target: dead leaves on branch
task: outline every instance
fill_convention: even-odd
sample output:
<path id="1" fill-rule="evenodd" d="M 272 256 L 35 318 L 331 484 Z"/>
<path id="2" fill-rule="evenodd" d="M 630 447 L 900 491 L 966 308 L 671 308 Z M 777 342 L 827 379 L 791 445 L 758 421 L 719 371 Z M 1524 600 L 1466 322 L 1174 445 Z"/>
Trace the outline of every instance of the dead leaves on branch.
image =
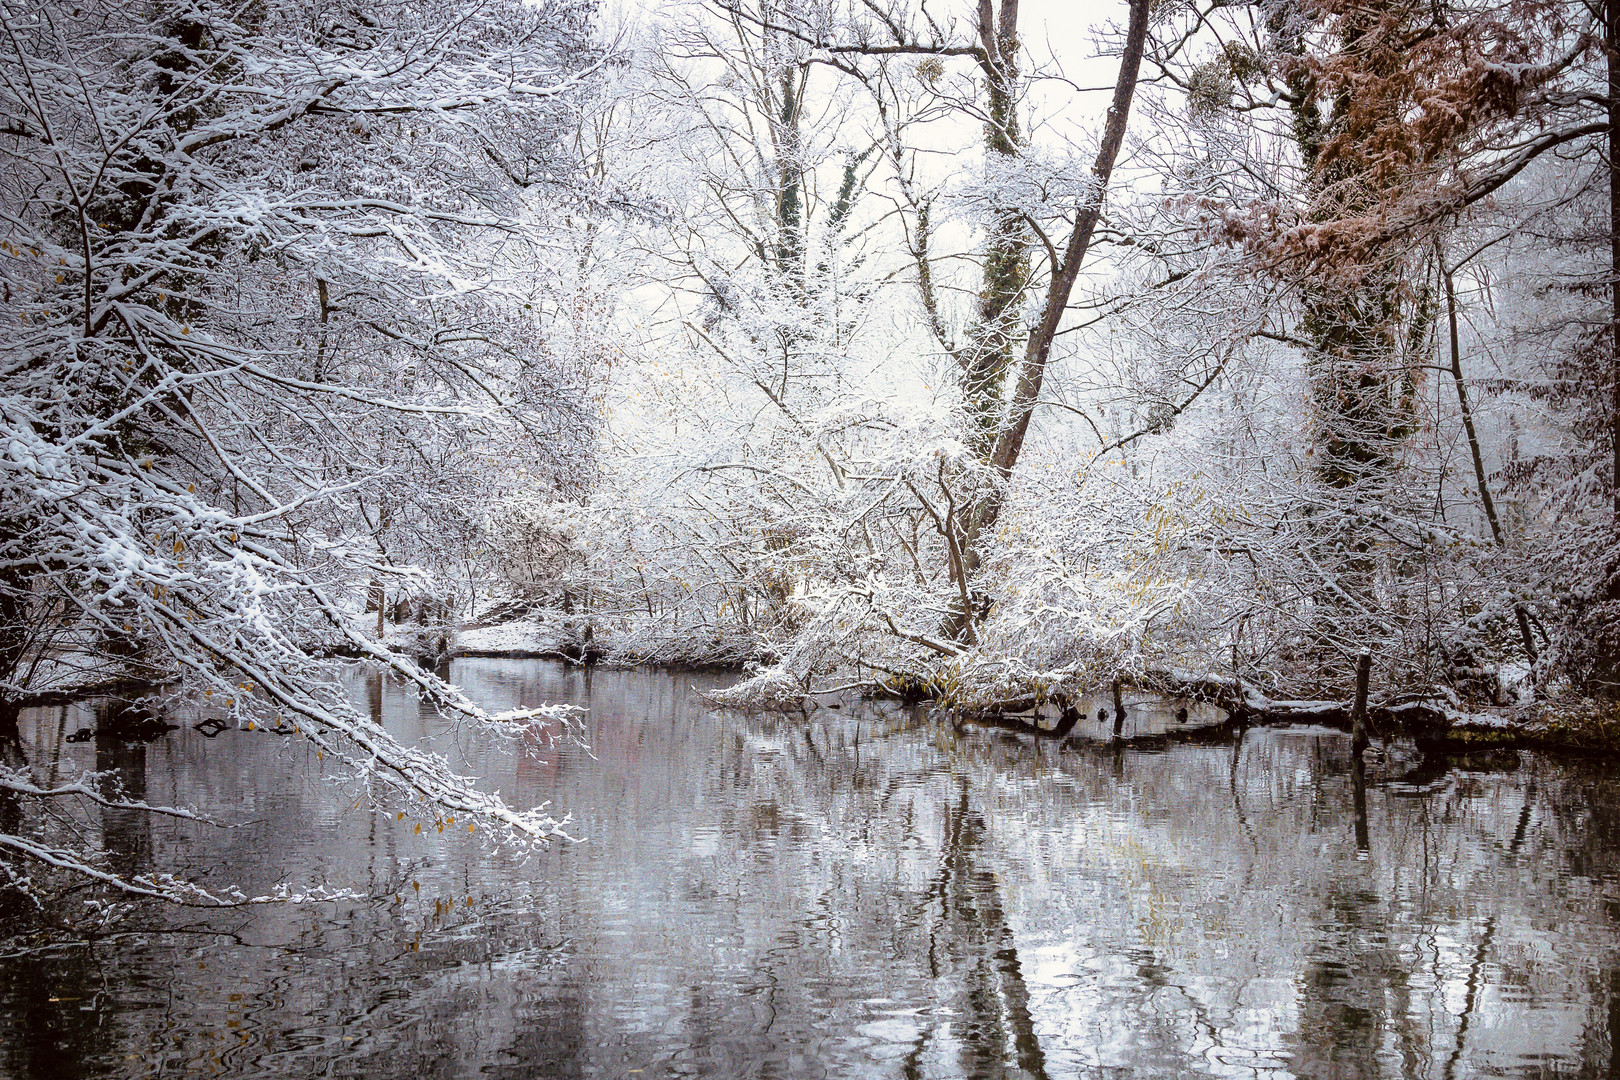
<path id="1" fill-rule="evenodd" d="M 1297 195 L 1238 202 L 1195 196 L 1182 197 L 1205 240 L 1245 250 L 1267 272 L 1287 279 L 1304 274 L 1322 283 L 1352 287 L 1429 245 L 1436 229 L 1472 205 L 1488 200 L 1539 155 L 1588 142 L 1601 147 L 1606 128 L 1601 20 L 1586 6 L 1553 0 L 1519 0 L 1475 8 L 1413 3 L 1370 6 L 1356 0 L 1320 0 L 1295 11 L 1289 33 L 1273 32 L 1273 47 L 1243 78 L 1287 89 L 1281 96 L 1304 176 Z"/>

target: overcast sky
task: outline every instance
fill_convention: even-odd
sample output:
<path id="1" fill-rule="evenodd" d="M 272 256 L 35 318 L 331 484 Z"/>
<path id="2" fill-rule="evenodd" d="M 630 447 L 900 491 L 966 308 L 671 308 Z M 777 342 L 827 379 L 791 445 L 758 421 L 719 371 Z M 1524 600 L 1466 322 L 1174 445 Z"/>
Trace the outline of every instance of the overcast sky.
<path id="1" fill-rule="evenodd" d="M 1064 79 L 1086 92 L 1078 93 L 1059 82 L 1043 82 L 1034 88 L 1029 102 L 1036 119 L 1045 119 L 1065 137 L 1073 133 L 1062 130 L 1070 124 L 1091 127 L 1104 115 L 1117 72 L 1116 59 L 1100 56 L 1096 29 L 1122 28 L 1128 14 L 1127 0 L 1020 0 L 1020 26 L 1026 49 L 1042 71 L 1060 72 Z M 608 25 L 638 23 L 648 12 L 678 7 L 696 0 L 603 0 L 604 17 Z M 971 25 L 974 15 L 974 0 L 937 0 L 929 7 L 942 22 L 953 17 L 960 25 Z"/>
<path id="2" fill-rule="evenodd" d="M 1096 74 L 1101 71 L 1103 76 L 1088 85 L 1101 85 L 1112 82 L 1111 64 L 1105 62 L 1099 66 L 1095 60 L 1096 47 L 1090 32 L 1091 27 L 1112 22 L 1123 25 L 1127 12 L 1125 0 L 1022 0 L 1020 23 L 1026 43 L 1037 57 L 1055 56 L 1071 79 L 1083 73 Z M 609 22 L 665 7 L 679 6 L 688 0 L 606 0 L 603 6 Z M 932 9 L 941 20 L 953 16 L 961 23 L 972 23 L 974 0 L 956 0 L 943 4 L 936 1 Z"/>

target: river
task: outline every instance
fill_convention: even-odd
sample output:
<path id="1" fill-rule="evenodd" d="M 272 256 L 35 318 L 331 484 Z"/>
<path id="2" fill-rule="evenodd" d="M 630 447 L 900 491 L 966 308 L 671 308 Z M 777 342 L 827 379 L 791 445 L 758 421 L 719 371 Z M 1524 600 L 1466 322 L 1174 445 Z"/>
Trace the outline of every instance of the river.
<path id="1" fill-rule="evenodd" d="M 455 661 L 449 677 L 493 709 L 561 700 L 587 706 L 584 746 L 501 746 L 448 728 L 397 684 L 357 676 L 354 692 L 400 736 L 427 740 L 517 804 L 551 803 L 575 837 L 521 860 L 462 828 L 385 814 L 331 779 L 306 745 L 258 730 L 205 735 L 188 725 L 150 743 L 66 737 L 95 723 L 94 703 L 28 710 L 22 723 L 29 761 L 42 779 L 87 767 L 116 770 L 132 795 L 199 807 L 241 825 L 228 829 L 111 810 L 90 822 L 122 872 L 159 866 L 254 893 L 287 881 L 358 890 L 367 900 L 212 911 L 147 908 L 92 943 L 8 946 L 0 958 L 0 1077 L 476 1077 L 1523 1077 L 1620 1075 L 1620 785 L 1605 767 L 1528 754 L 1436 762 L 1397 747 L 1368 766 L 1360 830 L 1347 736 L 1319 729 L 1255 729 L 1234 744 L 1125 747 L 946 725 L 904 706 L 856 706 L 804 716 L 719 713 L 690 691 L 716 677 L 487 659 Z"/>

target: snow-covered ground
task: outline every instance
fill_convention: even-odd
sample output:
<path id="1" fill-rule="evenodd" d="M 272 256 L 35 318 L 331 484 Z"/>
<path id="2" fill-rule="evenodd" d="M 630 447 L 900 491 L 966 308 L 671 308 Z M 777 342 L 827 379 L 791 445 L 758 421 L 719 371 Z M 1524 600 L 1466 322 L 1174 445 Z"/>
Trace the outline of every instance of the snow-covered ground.
<path id="1" fill-rule="evenodd" d="M 476 656 L 527 656 L 556 655 L 564 646 L 556 625 L 543 619 L 525 618 L 520 620 L 462 630 L 457 636 L 454 651 L 455 655 Z"/>

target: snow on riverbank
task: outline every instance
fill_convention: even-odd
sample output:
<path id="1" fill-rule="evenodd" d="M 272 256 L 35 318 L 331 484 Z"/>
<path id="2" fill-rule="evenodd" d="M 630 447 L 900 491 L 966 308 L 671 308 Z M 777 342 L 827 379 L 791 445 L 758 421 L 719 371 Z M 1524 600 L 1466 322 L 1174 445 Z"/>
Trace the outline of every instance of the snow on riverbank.
<path id="1" fill-rule="evenodd" d="M 510 622 L 464 629 L 457 636 L 452 655 L 461 656 L 528 657 L 553 656 L 563 653 L 564 642 L 556 624 L 540 618 L 526 618 Z"/>

